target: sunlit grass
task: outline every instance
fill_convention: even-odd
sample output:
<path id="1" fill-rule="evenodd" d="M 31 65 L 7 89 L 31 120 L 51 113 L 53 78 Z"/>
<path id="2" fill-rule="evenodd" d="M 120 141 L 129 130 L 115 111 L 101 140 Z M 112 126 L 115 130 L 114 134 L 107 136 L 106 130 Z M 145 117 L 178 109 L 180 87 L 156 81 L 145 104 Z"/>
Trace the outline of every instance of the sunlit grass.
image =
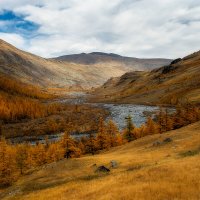
<path id="1" fill-rule="evenodd" d="M 33 200 L 37 199 L 40 200 L 53 199 L 88 200 L 92 199 L 105 200 L 146 200 L 181 199 L 196 200 L 200 199 L 200 154 L 195 154 L 192 156 L 180 156 L 181 153 L 195 150 L 199 148 L 200 140 L 200 122 L 187 127 L 160 135 L 154 135 L 143 138 L 123 146 L 112 149 L 108 152 L 93 156 L 85 156 L 79 159 L 64 160 L 58 163 L 48 165 L 31 175 L 27 175 L 20 180 L 12 187 L 8 189 L 5 199 Z M 111 170 L 110 174 L 99 174 L 94 172 L 95 168 L 94 164 L 110 167 L 110 160 L 117 160 L 119 167 Z M 154 141 L 162 141 L 167 137 L 173 138 L 172 142 L 155 147 L 152 145 Z"/>

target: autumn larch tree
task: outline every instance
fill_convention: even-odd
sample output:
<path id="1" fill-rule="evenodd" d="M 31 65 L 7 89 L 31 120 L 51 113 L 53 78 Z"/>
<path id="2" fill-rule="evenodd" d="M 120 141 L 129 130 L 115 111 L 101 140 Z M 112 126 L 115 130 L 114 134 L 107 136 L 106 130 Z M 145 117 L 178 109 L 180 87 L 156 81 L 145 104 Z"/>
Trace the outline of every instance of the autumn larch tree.
<path id="1" fill-rule="evenodd" d="M 94 155 L 98 149 L 98 145 L 97 140 L 92 132 L 91 134 L 90 132 L 89 137 L 90 138 L 86 139 L 85 144 L 85 148 L 87 153 L 92 153 L 90 154 Z"/>
<path id="2" fill-rule="evenodd" d="M 159 128 L 157 124 L 153 121 L 151 117 L 150 116 L 147 120 L 146 124 L 145 125 L 145 135 L 150 135 L 159 133 Z"/>
<path id="3" fill-rule="evenodd" d="M 64 157 L 68 159 L 73 157 L 77 157 L 81 155 L 81 152 L 79 148 L 77 146 L 76 148 L 75 142 L 70 136 L 68 132 L 65 132 L 65 133 L 61 141 L 61 145 L 64 149 Z"/>
<path id="4" fill-rule="evenodd" d="M 111 120 L 109 120 L 107 126 L 107 134 L 109 138 L 110 146 L 113 147 L 119 145 L 119 142 L 121 145 L 122 141 L 120 140 L 120 136 L 121 136 L 118 129 L 117 125 Z"/>
<path id="5" fill-rule="evenodd" d="M 110 148 L 109 135 L 108 137 L 106 126 L 104 121 L 102 117 L 99 118 L 98 128 L 97 135 L 96 137 L 99 150 L 108 149 Z"/>
<path id="6" fill-rule="evenodd" d="M 130 115 L 124 119 L 126 119 L 126 128 L 124 132 L 124 136 L 125 138 L 128 142 L 132 141 L 136 139 L 136 135 L 135 137 L 134 132 L 135 126 L 132 121 L 132 117 Z"/>
<path id="7" fill-rule="evenodd" d="M 10 185 L 17 179 L 18 175 L 18 173 L 16 161 L 16 153 L 15 148 L 10 145 L 7 144 L 5 139 L 1 139 L 0 142 L 0 178 L 0 185 L 2 186 L 6 186 Z"/>
<path id="8" fill-rule="evenodd" d="M 20 172 L 22 175 L 24 171 L 27 167 L 28 152 L 28 148 L 30 148 L 26 145 L 22 145 L 24 144 L 20 145 L 17 147 L 17 152 L 16 159 L 18 168 L 19 166 Z"/>

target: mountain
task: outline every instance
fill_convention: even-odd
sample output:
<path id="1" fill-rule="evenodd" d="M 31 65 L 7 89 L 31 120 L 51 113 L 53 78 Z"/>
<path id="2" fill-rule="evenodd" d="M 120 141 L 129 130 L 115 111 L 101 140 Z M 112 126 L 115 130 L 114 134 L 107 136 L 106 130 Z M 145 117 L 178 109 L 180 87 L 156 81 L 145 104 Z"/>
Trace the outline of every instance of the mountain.
<path id="1" fill-rule="evenodd" d="M 79 64 L 90 65 L 100 66 L 104 67 L 105 65 L 108 66 L 112 66 L 124 68 L 128 70 L 128 71 L 133 70 L 150 70 L 170 63 L 172 61 L 169 59 L 143 59 L 128 57 L 124 57 L 116 54 L 110 53 L 97 52 L 94 52 L 86 54 L 86 53 L 61 56 L 53 59 L 57 60 Z"/>
<path id="2" fill-rule="evenodd" d="M 116 62 L 111 60 L 115 57 L 119 57 L 112 54 L 110 56 L 102 54 L 96 53 L 89 54 L 93 57 L 98 58 L 98 64 L 93 64 L 97 62 L 96 61 L 91 64 L 92 61 L 79 62 L 79 59 L 73 56 L 68 57 L 74 57 L 74 62 L 63 60 L 65 59 L 46 59 L 26 52 L 18 49 L 2 40 L 0 40 L 0 72 L 9 75 L 27 83 L 34 84 L 45 87 L 50 88 L 67 88 L 73 90 L 77 90 L 88 89 L 92 87 L 96 87 L 102 84 L 111 77 L 120 76 L 126 72 L 140 68 L 142 70 L 150 68 L 154 68 L 160 66 L 169 62 L 169 60 L 161 59 L 153 59 L 152 63 L 147 66 L 147 64 L 141 64 L 145 61 L 137 62 L 141 65 L 135 64 L 137 65 L 127 65 L 125 61 L 119 56 L 122 61 L 120 65 L 116 64 Z M 110 58 L 105 63 L 106 58 Z"/>
<path id="3" fill-rule="evenodd" d="M 172 61 L 170 65 L 167 65 L 157 69 L 155 69 L 150 72 L 143 72 L 139 71 L 131 72 L 126 73 L 120 77 L 114 78 L 109 79 L 103 86 L 99 88 L 94 91 L 94 97 L 92 97 L 90 101 L 117 102 L 147 104 L 167 104 L 190 103 L 200 103 L 200 51 L 192 54 L 181 59 L 181 58 Z"/>

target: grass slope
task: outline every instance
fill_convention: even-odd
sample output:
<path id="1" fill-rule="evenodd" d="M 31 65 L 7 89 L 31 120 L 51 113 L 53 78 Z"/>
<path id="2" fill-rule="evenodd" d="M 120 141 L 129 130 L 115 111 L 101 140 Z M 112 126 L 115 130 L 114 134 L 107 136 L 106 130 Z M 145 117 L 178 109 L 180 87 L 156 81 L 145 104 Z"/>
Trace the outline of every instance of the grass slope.
<path id="1" fill-rule="evenodd" d="M 140 104 L 167 104 L 188 103 L 193 103 L 198 104 L 200 101 L 200 97 L 199 93 L 200 89 L 200 51 L 187 56 L 179 61 L 167 66 L 152 70 L 151 72 L 135 72 L 127 73 L 120 77 L 119 78 L 111 79 L 101 87 L 95 90 L 92 101 L 109 102 L 139 103 Z"/>
<path id="2" fill-rule="evenodd" d="M 21 200 L 36 200 L 56 199 L 84 200 L 96 199 L 101 200 L 134 200 L 132 199 L 142 200 L 146 199 L 151 200 L 175 199 L 186 200 L 195 200 L 200 199 L 200 148 L 200 122 L 199 122 L 178 130 L 172 131 L 165 134 L 148 136 L 123 146 L 115 148 L 107 152 L 93 156 L 86 156 L 78 159 L 64 160 L 58 163 L 51 164 L 42 168 L 30 175 L 26 175 L 13 186 L 0 194 L 1 199 L 14 200 L 14 199 Z M 93 164 L 109 166 L 110 160 L 115 160 L 119 163 L 119 167 L 115 169 L 111 169 L 111 173 L 103 175 L 95 173 L 95 168 Z M 153 146 L 154 141 L 162 141 L 168 137 L 172 138 L 172 142 L 162 144 L 157 146 Z"/>

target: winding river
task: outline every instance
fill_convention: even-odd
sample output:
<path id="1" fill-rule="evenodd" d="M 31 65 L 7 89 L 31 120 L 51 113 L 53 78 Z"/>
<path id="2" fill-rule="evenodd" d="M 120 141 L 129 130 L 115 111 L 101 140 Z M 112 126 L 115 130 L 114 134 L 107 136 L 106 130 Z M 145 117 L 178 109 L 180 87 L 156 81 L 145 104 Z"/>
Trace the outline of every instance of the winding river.
<path id="1" fill-rule="evenodd" d="M 72 93 L 71 95 L 66 98 L 56 100 L 56 102 L 72 104 L 88 104 L 92 106 L 102 107 L 103 108 L 108 110 L 110 114 L 110 115 L 107 119 L 107 120 L 112 119 L 116 123 L 120 130 L 121 130 L 125 127 L 126 123 L 125 122 L 125 118 L 129 115 L 132 117 L 134 124 L 138 127 L 145 123 L 148 116 L 153 116 L 159 109 L 159 107 L 153 106 L 140 105 L 128 104 L 115 104 L 95 103 L 87 103 L 86 100 L 86 96 L 88 96 L 84 93 Z M 52 142 L 59 140 L 61 136 L 62 137 L 63 133 L 57 133 L 59 134 L 40 136 L 34 137 L 34 138 L 29 136 L 25 137 L 20 137 L 12 139 L 10 140 L 14 143 L 18 143 L 24 141 L 28 141 L 34 144 L 38 141 L 38 142 L 43 143 L 45 142 L 45 138 L 48 137 L 49 141 Z M 71 136 L 75 138 L 77 139 L 83 136 L 87 136 L 87 134 L 77 134 Z"/>

